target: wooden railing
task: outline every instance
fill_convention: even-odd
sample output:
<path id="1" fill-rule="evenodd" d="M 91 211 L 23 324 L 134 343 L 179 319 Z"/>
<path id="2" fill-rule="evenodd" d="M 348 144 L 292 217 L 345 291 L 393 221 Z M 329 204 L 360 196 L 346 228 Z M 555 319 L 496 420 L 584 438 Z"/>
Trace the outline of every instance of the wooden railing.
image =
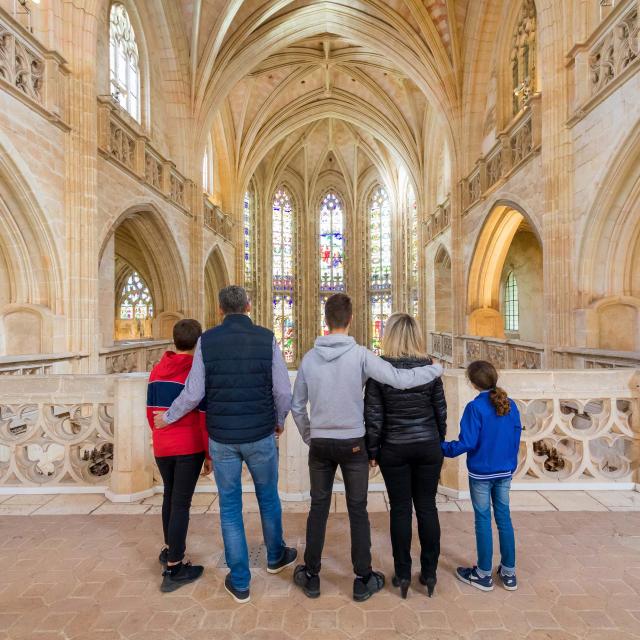
<path id="1" fill-rule="evenodd" d="M 470 208 L 498 185 L 503 183 L 533 154 L 539 151 L 541 142 L 540 127 L 540 94 L 536 94 L 529 99 L 527 105 L 514 119 L 507 129 L 498 136 L 498 141 L 486 155 L 480 158 L 471 172 L 463 181 L 463 206 L 465 210 Z"/>
<path id="2" fill-rule="evenodd" d="M 0 86 L 43 116 L 49 121 L 67 131 L 67 79 L 69 72 L 66 62 L 58 53 L 45 49 L 36 38 L 6 11 L 0 7 Z"/>
<path id="3" fill-rule="evenodd" d="M 450 197 L 448 196 L 443 202 L 444 203 L 439 204 L 434 212 L 429 216 L 425 222 L 426 235 L 427 241 L 431 241 L 450 226 L 451 220 L 451 208 Z"/>

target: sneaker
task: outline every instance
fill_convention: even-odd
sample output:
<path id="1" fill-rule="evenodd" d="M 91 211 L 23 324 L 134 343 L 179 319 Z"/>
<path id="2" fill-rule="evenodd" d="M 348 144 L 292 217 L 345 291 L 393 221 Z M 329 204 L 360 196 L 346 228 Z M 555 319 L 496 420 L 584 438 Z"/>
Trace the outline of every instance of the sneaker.
<path id="1" fill-rule="evenodd" d="M 385 576 L 380 572 L 372 571 L 367 580 L 365 582 L 364 578 L 359 576 L 355 578 L 353 588 L 353 599 L 357 602 L 363 602 L 369 599 L 373 595 L 378 592 L 384 587 L 385 581 Z"/>
<path id="2" fill-rule="evenodd" d="M 231 596 L 235 602 L 241 604 L 248 603 L 250 600 L 250 589 L 243 590 L 239 590 L 234 587 L 231 582 L 230 574 L 227 574 L 224 585 L 226 590 Z"/>
<path id="3" fill-rule="evenodd" d="M 500 565 L 497 572 L 500 579 L 503 585 L 506 590 L 513 591 L 517 590 L 517 579 L 515 575 L 507 576 L 502 573 L 502 568 Z"/>
<path id="4" fill-rule="evenodd" d="M 164 547 L 161 551 L 158 558 L 161 565 L 166 566 L 168 563 L 168 547 Z"/>
<path id="5" fill-rule="evenodd" d="M 204 571 L 204 567 L 199 565 L 192 565 L 189 563 L 182 563 L 179 570 L 175 573 L 172 574 L 168 567 L 163 573 L 163 581 L 160 588 L 162 592 L 172 592 L 187 584 L 191 583 L 200 578 Z"/>
<path id="6" fill-rule="evenodd" d="M 295 584 L 301 588 L 306 596 L 310 598 L 318 598 L 320 595 L 320 580 L 319 575 L 315 574 L 315 575 L 308 573 L 305 565 L 298 565 L 295 569 L 293 579 Z"/>
<path id="7" fill-rule="evenodd" d="M 267 568 L 267 572 L 271 574 L 276 574 L 282 571 L 287 567 L 291 565 L 296 561 L 298 554 L 297 550 L 293 548 L 285 547 L 282 557 L 278 562 L 273 564 L 269 564 Z"/>
<path id="8" fill-rule="evenodd" d="M 457 567 L 456 576 L 460 581 L 473 586 L 483 591 L 492 591 L 494 587 L 493 581 L 490 575 L 485 577 L 478 576 L 477 567 L 469 568 Z"/>

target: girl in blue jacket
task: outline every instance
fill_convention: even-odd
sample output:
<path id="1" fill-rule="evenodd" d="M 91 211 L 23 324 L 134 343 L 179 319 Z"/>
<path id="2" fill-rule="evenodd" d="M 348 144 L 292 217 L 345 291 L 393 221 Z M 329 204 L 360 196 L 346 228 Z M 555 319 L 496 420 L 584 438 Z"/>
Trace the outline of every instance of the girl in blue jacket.
<path id="1" fill-rule="evenodd" d="M 509 506 L 509 493 L 512 475 L 516 468 L 522 427 L 519 412 L 514 401 L 508 398 L 506 392 L 497 386 L 498 376 L 495 366 L 485 361 L 474 361 L 467 367 L 467 376 L 472 386 L 481 393 L 466 406 L 461 421 L 459 441 L 442 442 L 444 457 L 455 457 L 467 452 L 467 464 L 471 499 L 474 510 L 477 552 L 477 567 L 457 567 L 456 576 L 462 581 L 484 591 L 493 591 L 492 567 L 493 547 L 491 521 L 491 507 L 492 503 L 499 535 L 501 562 L 498 568 L 498 575 L 504 587 L 512 591 L 517 589 L 515 570 L 515 540 Z"/>

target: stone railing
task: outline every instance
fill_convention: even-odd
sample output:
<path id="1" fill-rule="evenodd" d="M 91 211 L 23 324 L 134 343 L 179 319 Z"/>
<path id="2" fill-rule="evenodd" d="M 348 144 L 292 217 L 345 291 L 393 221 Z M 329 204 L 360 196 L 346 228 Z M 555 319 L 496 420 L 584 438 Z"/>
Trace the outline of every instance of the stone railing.
<path id="1" fill-rule="evenodd" d="M 568 55 L 569 64 L 573 65 L 575 81 L 575 112 L 569 123 L 574 123 L 581 118 L 604 99 L 622 83 L 633 74 L 640 64 L 640 25 L 637 0 L 623 0 L 615 6 L 587 40 L 574 46 Z"/>
<path id="2" fill-rule="evenodd" d="M 177 171 L 173 162 L 165 158 L 153 148 L 137 123 L 109 96 L 100 96 L 98 100 L 99 112 L 99 149 L 102 155 L 115 163 L 141 182 L 154 190 L 168 201 L 188 213 L 192 213 L 195 205 L 193 198 L 196 191 L 195 184 Z"/>
<path id="3" fill-rule="evenodd" d="M 540 94 L 536 94 L 529 99 L 527 105 L 514 119 L 507 129 L 498 136 L 498 141 L 488 153 L 478 161 L 472 172 L 462 181 L 463 193 L 463 205 L 466 210 L 482 199 L 487 193 L 506 181 L 513 173 L 517 171 L 523 162 L 540 149 L 541 140 L 540 129 Z"/>
<path id="4" fill-rule="evenodd" d="M 113 464 L 114 432 L 114 380 L 104 376 L 38 376 L 25 379 L 9 377 L 0 379 L 0 489 L 7 485 L 22 487 L 37 486 L 78 487 L 108 484 Z"/>
<path id="5" fill-rule="evenodd" d="M 465 365 L 475 360 L 487 360 L 499 369 L 542 369 L 544 356 L 544 345 L 519 340 L 472 336 L 460 336 L 463 342 L 463 349 Z"/>
<path id="6" fill-rule="evenodd" d="M 215 205 L 211 201 L 206 193 L 203 194 L 204 212 L 204 221 L 206 226 L 226 240 L 231 241 L 233 227 L 231 217 L 223 212 Z"/>
<path id="7" fill-rule="evenodd" d="M 448 195 L 444 202 L 438 205 L 435 211 L 429 216 L 425 222 L 426 235 L 427 241 L 431 241 L 438 235 L 449 227 L 451 222 L 451 207 L 450 198 Z"/>
<path id="8" fill-rule="evenodd" d="M 574 368 L 597 369 L 626 368 L 640 368 L 640 352 L 627 352 L 588 348 L 562 348 L 560 349 L 555 349 L 554 352 L 571 356 Z"/>
<path id="9" fill-rule="evenodd" d="M 594 486 L 601 488 L 632 487 L 638 480 L 638 467 L 640 459 L 640 375 L 637 370 L 601 371 L 522 371 L 509 370 L 500 372 L 500 384 L 518 405 L 524 427 L 518 466 L 514 478 L 514 488 L 575 488 Z M 476 395 L 461 370 L 448 370 L 444 377 L 450 419 L 447 438 L 457 438 L 460 418 L 465 405 Z M 458 459 L 446 461 L 442 478 L 443 485 L 464 490 L 467 481 L 463 462 Z"/>
<path id="10" fill-rule="evenodd" d="M 36 354 L 26 355 L 0 356 L 0 376 L 19 376 L 32 375 L 65 374 L 72 373 L 73 364 L 77 361 L 87 357 L 87 354 L 67 353 L 61 353 L 57 354 Z"/>
<path id="11" fill-rule="evenodd" d="M 437 358 L 445 361 L 451 363 L 453 362 L 453 337 L 451 333 L 441 332 L 430 332 L 430 339 L 431 341 L 429 354 Z"/>
<path id="12" fill-rule="evenodd" d="M 66 122 L 66 88 L 68 69 L 65 60 L 55 52 L 45 49 L 33 35 L 13 18 L 8 12 L 0 7 L 0 86 L 41 114 L 48 120 L 64 129 L 68 129 Z"/>
<path id="13" fill-rule="evenodd" d="M 101 349 L 99 353 L 100 365 L 100 371 L 106 374 L 114 374 L 140 372 L 149 372 L 161 358 L 165 351 L 169 349 L 173 344 L 171 340 L 154 340 L 152 341 L 128 342 Z"/>

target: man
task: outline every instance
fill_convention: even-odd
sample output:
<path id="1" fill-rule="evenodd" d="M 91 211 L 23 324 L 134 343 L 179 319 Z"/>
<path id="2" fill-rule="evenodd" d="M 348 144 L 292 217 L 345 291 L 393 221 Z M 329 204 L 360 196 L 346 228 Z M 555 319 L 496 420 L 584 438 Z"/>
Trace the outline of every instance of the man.
<path id="1" fill-rule="evenodd" d="M 346 294 L 335 294 L 326 301 L 325 319 L 330 331 L 329 335 L 317 338 L 313 349 L 304 356 L 294 386 L 292 413 L 304 441 L 310 446 L 309 461 L 311 504 L 307 522 L 305 564 L 296 566 L 293 579 L 308 597 L 319 597 L 321 558 L 336 469 L 340 466 L 344 482 L 351 532 L 351 557 L 355 575 L 352 598 L 361 603 L 384 587 L 384 574 L 372 570 L 370 528 L 367 509 L 369 462 L 365 444 L 363 388 L 368 377 L 402 390 L 428 383 L 443 373 L 441 365 L 432 365 L 410 369 L 398 369 L 358 344 L 348 334 L 352 319 L 352 302 Z M 311 417 L 307 414 L 307 401 L 310 405 Z"/>
<path id="2" fill-rule="evenodd" d="M 242 489 L 241 482 L 242 462 L 246 463 L 252 477 L 260 510 L 264 540 L 267 548 L 268 573 L 277 573 L 295 562 L 297 551 L 284 545 L 282 529 L 282 513 L 278 490 L 278 455 L 274 436 L 282 433 L 286 416 L 291 406 L 291 389 L 286 364 L 272 332 L 254 324 L 248 316 L 250 306 L 246 291 L 241 287 L 233 285 L 220 290 L 219 302 L 224 318 L 222 324 L 205 332 L 197 344 L 192 368 L 184 389 L 166 413 L 156 414 L 155 428 L 162 428 L 176 421 L 197 406 L 204 398 L 209 445 L 219 497 L 221 526 L 227 564 L 230 570 L 225 580 L 225 588 L 236 602 L 245 603 L 250 601 L 250 581 L 249 558 L 242 513 Z"/>

